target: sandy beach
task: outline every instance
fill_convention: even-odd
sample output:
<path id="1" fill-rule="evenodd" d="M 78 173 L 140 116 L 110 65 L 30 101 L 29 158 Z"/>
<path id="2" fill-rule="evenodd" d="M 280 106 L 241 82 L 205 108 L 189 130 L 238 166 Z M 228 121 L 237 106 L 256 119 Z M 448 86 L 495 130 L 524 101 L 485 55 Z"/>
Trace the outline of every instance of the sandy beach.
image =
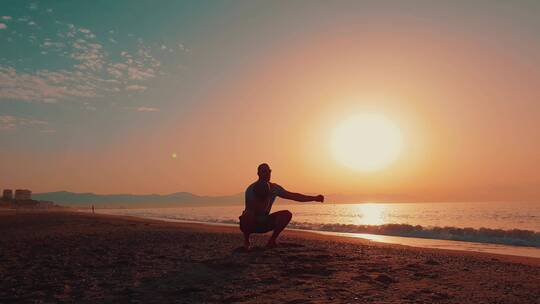
<path id="1" fill-rule="evenodd" d="M 0 212 L 0 303 L 54 303 L 59 302 L 98 303 L 360 303 L 540 303 L 540 260 L 536 259 L 465 252 L 425 249 L 376 243 L 364 240 L 285 230 L 279 248 L 263 249 L 266 236 L 255 237 L 255 248 L 246 253 L 240 246 L 243 241 L 238 230 L 232 227 L 162 222 L 125 217 L 59 212 L 24 213 Z"/>

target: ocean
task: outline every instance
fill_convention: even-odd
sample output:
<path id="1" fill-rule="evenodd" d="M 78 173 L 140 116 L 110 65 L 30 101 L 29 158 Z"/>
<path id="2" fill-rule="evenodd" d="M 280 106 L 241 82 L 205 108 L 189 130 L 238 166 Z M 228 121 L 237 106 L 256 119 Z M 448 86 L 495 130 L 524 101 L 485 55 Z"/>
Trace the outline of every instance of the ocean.
<path id="1" fill-rule="evenodd" d="M 272 211 L 289 210 L 294 214 L 289 228 L 315 231 L 321 233 L 367 238 L 376 241 L 424 247 L 476 251 L 514 255 L 540 257 L 540 203 L 506 203 L 502 202 L 492 203 L 369 203 L 347 204 L 320 203 L 288 204 L 276 201 Z M 238 217 L 243 209 L 243 204 L 226 206 L 194 206 L 174 208 L 130 209 L 101 209 L 96 212 L 111 214 L 126 215 L 172 221 L 184 221 L 214 223 L 234 225 L 238 223 Z"/>

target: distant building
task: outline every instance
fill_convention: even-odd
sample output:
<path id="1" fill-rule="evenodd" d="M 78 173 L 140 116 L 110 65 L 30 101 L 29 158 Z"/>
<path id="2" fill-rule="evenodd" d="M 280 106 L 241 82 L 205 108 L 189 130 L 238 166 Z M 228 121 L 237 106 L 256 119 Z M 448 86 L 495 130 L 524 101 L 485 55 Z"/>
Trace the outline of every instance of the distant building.
<path id="1" fill-rule="evenodd" d="M 40 208 L 46 209 L 54 207 L 54 203 L 50 201 L 38 201 L 38 203 L 37 207 Z"/>
<path id="2" fill-rule="evenodd" d="M 5 200 L 12 200 L 13 198 L 13 193 L 12 189 L 5 189 L 3 190 L 3 194 L 2 198 Z"/>
<path id="3" fill-rule="evenodd" d="M 26 189 L 19 189 L 15 190 L 15 200 L 31 200 L 31 191 Z"/>

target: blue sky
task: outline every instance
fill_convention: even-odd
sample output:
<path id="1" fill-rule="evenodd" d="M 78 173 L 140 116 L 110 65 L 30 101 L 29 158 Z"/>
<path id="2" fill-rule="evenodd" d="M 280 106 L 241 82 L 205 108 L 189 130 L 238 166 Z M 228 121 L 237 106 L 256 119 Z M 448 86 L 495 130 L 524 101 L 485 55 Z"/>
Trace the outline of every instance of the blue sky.
<path id="1" fill-rule="evenodd" d="M 188 72 L 187 62 L 190 56 L 188 44 L 192 32 L 186 29 L 194 23 L 200 8 L 175 2 L 142 2 L 137 5 L 129 5 L 131 1 L 101 1 L 83 2 L 63 1 L 53 2 L 3 1 L 0 36 L 3 45 L 0 58 L 2 85 L 0 109 L 3 118 L 0 127 L 14 132 L 2 132 L 3 136 L 24 134 L 28 142 L 49 142 L 62 143 L 50 138 L 54 135 L 91 140 L 93 136 L 103 140 L 107 135 L 102 129 L 121 128 L 129 123 L 130 112 L 141 114 L 150 114 L 161 111 L 168 94 L 159 94 L 161 100 L 153 99 L 151 90 L 168 77 L 181 77 Z M 17 148 L 28 148 L 21 142 Z"/>
<path id="2" fill-rule="evenodd" d="M 295 32 L 287 23 L 298 23 L 288 11 L 281 9 L 281 17 L 274 19 L 273 13 L 279 8 L 260 2 L 231 3 L 210 1 L 51 1 L 5 1 L 1 3 L 0 37 L 3 46 L 0 55 L 0 73 L 2 88 L 0 95 L 0 128 L 4 131 L 1 135 L 13 151 L 23 149 L 62 150 L 70 146 L 103 145 L 129 134 L 135 129 L 140 131 L 154 126 L 156 121 L 171 119 L 179 120 L 186 111 L 203 102 L 199 95 L 212 89 L 214 85 L 234 74 L 252 59 L 265 53 L 266 46 Z M 302 5 L 293 5 L 291 12 L 302 12 Z"/>
<path id="3" fill-rule="evenodd" d="M 272 41 L 269 36 L 278 34 L 286 36 L 289 30 L 286 26 L 268 27 L 274 9 L 265 10 L 271 5 L 260 3 L 238 3 L 232 6 L 225 2 L 203 1 L 3 1 L 1 5 L 0 36 L 3 45 L 0 55 L 0 73 L 2 89 L 0 95 L 0 126 L 2 134 L 15 150 L 33 148 L 62 150 L 67 146 L 91 144 L 103 144 L 121 137 L 137 128 L 142 130 L 166 119 L 170 115 L 177 119 L 196 102 L 199 94 L 210 89 L 223 78 L 227 78 L 253 57 L 265 52 L 264 46 Z M 255 8 L 259 14 L 250 16 Z"/>

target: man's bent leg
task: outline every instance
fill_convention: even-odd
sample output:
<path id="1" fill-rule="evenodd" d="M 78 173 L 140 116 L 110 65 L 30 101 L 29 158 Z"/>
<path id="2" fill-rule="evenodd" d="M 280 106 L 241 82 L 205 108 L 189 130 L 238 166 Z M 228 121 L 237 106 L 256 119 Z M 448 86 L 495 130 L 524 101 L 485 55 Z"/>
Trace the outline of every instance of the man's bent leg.
<path id="1" fill-rule="evenodd" d="M 286 210 L 281 210 L 283 211 L 278 211 L 269 215 L 274 218 L 275 222 L 275 227 L 273 231 L 273 233 L 267 244 L 267 247 L 275 247 L 276 245 L 276 239 L 289 223 L 290 222 L 292 218 L 292 214 L 290 211 Z"/>
<path id="2" fill-rule="evenodd" d="M 249 241 L 250 235 L 250 233 L 248 232 L 243 232 L 244 238 L 244 247 L 247 251 L 249 249 L 251 244 L 250 243 L 250 239 Z"/>
<path id="3" fill-rule="evenodd" d="M 243 233 L 244 237 L 244 246 L 245 250 L 250 248 L 250 243 L 249 239 L 251 233 L 255 232 L 255 219 L 253 215 L 243 215 L 239 218 L 240 220 L 240 229 Z"/>

